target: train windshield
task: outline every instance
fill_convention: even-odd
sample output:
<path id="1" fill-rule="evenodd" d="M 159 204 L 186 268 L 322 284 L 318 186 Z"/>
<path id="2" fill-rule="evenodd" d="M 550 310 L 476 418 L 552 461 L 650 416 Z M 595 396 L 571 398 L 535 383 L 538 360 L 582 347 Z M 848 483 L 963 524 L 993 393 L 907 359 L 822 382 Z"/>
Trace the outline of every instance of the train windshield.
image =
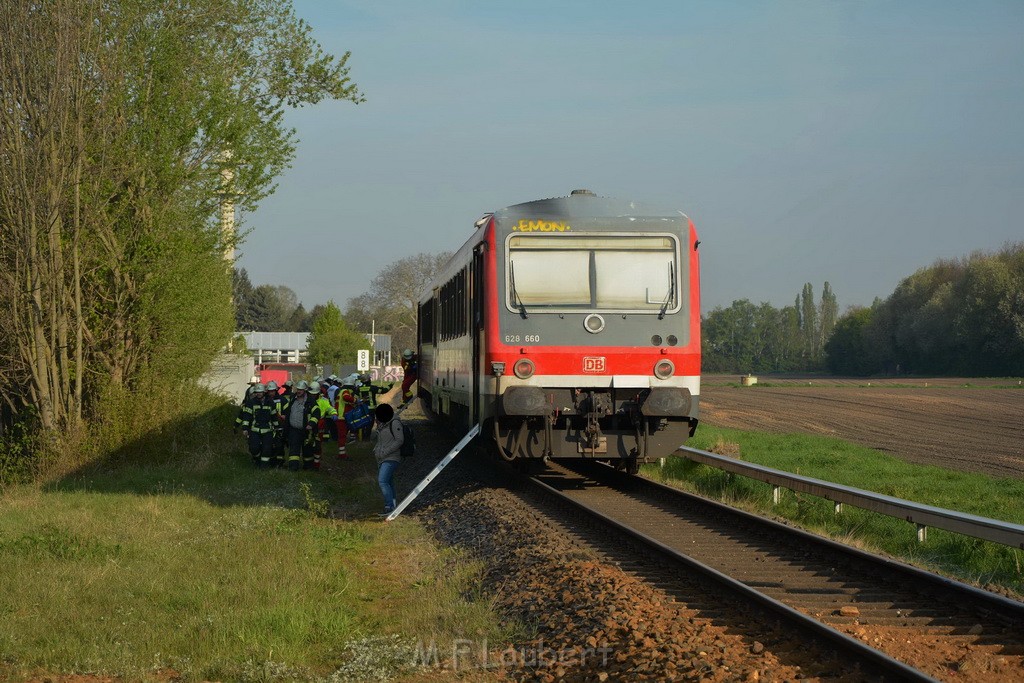
<path id="1" fill-rule="evenodd" d="M 676 312 L 679 308 L 678 247 L 676 237 L 669 235 L 621 235 L 605 233 L 598 235 L 512 235 L 508 242 L 507 285 L 507 304 L 509 309 L 523 314 L 556 310 L 610 310 L 628 312 Z"/>

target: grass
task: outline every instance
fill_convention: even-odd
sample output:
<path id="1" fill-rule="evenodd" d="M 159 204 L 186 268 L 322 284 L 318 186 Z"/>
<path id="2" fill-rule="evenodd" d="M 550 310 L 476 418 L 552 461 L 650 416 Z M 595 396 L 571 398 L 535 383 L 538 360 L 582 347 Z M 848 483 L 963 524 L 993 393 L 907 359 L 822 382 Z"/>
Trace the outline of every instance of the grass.
<path id="1" fill-rule="evenodd" d="M 446 644 L 462 638 L 500 642 L 505 636 L 489 603 L 478 594 L 479 565 L 455 550 L 438 548 L 419 524 L 407 518 L 384 524 L 374 517 L 381 503 L 368 444 L 357 444 L 343 477 L 337 473 L 257 471 L 225 428 L 225 435 L 213 435 L 205 447 L 176 455 L 154 452 L 151 464 L 117 458 L 47 485 L 20 485 L 5 490 L 0 505 L 0 680 L 19 680 L 36 675 L 87 673 L 137 680 L 166 680 L 169 670 L 188 680 L 375 680 L 395 676 L 413 660 L 409 654 L 420 640 Z"/>
<path id="2" fill-rule="evenodd" d="M 841 514 L 835 514 L 832 501 L 786 490 L 779 505 L 772 505 L 772 486 L 681 458 L 669 458 L 664 468 L 646 465 L 643 472 L 652 478 L 751 510 L 770 513 L 795 522 L 807 529 L 856 545 L 878 551 L 982 585 L 993 584 L 1024 595 L 1024 551 L 936 529 L 929 529 L 926 542 L 918 543 L 915 524 L 845 505 Z M 790 472 L 917 502 L 1024 525 L 1024 480 L 994 477 L 913 464 L 838 439 L 796 434 L 782 435 L 739 431 L 702 424 L 688 445 L 694 448 L 737 455 L 744 460 Z"/>

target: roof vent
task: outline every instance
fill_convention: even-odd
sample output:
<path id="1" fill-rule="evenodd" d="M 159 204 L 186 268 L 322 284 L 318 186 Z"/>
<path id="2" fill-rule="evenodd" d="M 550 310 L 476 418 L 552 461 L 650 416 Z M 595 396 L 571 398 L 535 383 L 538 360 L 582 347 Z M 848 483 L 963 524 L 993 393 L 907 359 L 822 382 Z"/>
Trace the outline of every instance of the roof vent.
<path id="1" fill-rule="evenodd" d="M 597 197 L 593 191 L 586 189 L 577 189 L 572 191 L 571 192 L 571 196 L 579 196 L 577 195 Z"/>

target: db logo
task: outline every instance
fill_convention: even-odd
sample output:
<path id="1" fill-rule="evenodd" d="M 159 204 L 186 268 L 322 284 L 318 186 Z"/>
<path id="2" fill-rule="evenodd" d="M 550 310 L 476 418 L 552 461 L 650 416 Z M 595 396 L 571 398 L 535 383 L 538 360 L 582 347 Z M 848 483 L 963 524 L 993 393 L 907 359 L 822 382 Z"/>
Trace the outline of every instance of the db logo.
<path id="1" fill-rule="evenodd" d="M 583 371 L 587 373 L 602 373 L 606 371 L 606 361 L 605 357 L 583 357 Z"/>

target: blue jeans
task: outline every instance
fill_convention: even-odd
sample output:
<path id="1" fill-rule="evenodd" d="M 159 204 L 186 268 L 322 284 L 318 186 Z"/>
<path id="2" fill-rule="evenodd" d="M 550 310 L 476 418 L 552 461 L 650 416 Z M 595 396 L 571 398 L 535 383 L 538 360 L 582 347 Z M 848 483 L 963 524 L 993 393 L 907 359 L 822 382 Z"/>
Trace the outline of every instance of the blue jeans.
<path id="1" fill-rule="evenodd" d="M 395 470 L 399 463 L 395 461 L 385 461 L 379 465 L 378 479 L 378 483 L 383 494 L 386 512 L 392 512 L 396 506 L 396 502 L 395 493 L 392 481 Z"/>

